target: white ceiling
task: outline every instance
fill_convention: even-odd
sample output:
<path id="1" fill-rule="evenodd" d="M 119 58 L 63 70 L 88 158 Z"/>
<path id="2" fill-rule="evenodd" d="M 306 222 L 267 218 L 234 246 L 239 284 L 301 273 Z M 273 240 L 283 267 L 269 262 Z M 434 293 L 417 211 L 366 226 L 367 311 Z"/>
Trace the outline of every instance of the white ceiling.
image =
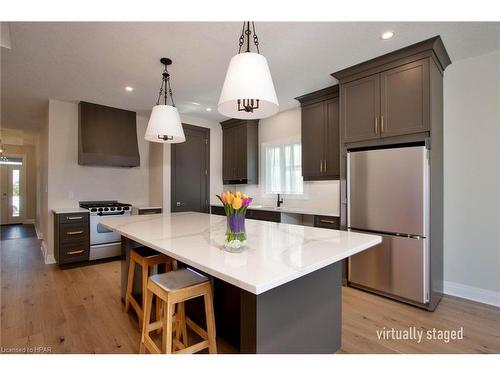
<path id="1" fill-rule="evenodd" d="M 181 113 L 216 120 L 224 119 L 216 110 L 217 103 L 229 60 L 237 52 L 241 23 L 204 22 L 118 23 L 10 23 L 12 49 L 1 48 L 2 127 L 32 129 L 42 126 L 48 98 L 77 102 L 82 100 L 136 111 L 146 114 L 155 103 L 161 79 L 162 67 L 158 59 L 163 56 L 170 57 L 174 62 L 170 69 L 175 101 Z M 415 23 L 369 22 L 362 23 L 274 22 L 258 22 L 256 26 L 262 54 L 267 56 L 282 111 L 298 105 L 294 97 L 337 83 L 330 73 L 439 34 L 442 38 L 452 61 L 479 55 L 500 48 L 500 23 L 419 22 Z M 384 30 L 395 30 L 396 36 L 385 42 L 378 37 Z M 124 91 L 127 84 L 134 88 L 133 92 Z M 211 107 L 213 112 L 206 112 L 205 107 Z"/>

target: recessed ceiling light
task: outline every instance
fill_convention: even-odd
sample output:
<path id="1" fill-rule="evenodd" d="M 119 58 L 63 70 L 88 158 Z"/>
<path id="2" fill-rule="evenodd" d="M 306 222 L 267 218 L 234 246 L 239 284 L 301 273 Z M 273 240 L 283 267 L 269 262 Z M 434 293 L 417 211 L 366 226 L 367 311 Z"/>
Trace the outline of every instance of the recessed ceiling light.
<path id="1" fill-rule="evenodd" d="M 213 110 L 209 107 L 205 109 L 207 110 L 206 111 L 210 112 L 211 111 Z"/>
<path id="2" fill-rule="evenodd" d="M 197 102 L 191 102 L 193 105 L 200 106 L 201 104 Z"/>
<path id="3" fill-rule="evenodd" d="M 129 86 L 126 86 L 125 89 L 126 91 L 131 92 L 134 90 L 133 87 Z"/>
<path id="4" fill-rule="evenodd" d="M 393 37 L 395 33 L 392 31 L 386 31 L 388 32 L 384 32 L 380 37 L 381 39 L 385 40 L 389 39 Z"/>

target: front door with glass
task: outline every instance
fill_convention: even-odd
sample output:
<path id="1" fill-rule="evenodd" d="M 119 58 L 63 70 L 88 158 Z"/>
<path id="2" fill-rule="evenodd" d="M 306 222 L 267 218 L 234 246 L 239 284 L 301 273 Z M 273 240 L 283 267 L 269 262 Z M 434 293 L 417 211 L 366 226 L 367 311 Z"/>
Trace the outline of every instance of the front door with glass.
<path id="1" fill-rule="evenodd" d="M 21 183 L 22 181 L 22 158 L 4 158 L 0 161 L 1 177 L 1 224 L 15 224 L 23 222 L 23 209 L 22 204 L 23 204 Z"/>

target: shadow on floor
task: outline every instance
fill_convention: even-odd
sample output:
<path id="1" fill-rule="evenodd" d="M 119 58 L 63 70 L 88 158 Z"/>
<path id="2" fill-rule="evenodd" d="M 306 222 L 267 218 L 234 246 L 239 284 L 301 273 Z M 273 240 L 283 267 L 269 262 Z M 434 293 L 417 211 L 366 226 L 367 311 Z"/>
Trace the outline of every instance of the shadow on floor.
<path id="1" fill-rule="evenodd" d="M 36 233 L 34 225 L 30 224 L 26 225 L 20 224 L 16 224 L 14 225 L 1 225 L 1 229 L 0 238 L 2 240 L 7 240 L 25 238 L 36 237 Z"/>

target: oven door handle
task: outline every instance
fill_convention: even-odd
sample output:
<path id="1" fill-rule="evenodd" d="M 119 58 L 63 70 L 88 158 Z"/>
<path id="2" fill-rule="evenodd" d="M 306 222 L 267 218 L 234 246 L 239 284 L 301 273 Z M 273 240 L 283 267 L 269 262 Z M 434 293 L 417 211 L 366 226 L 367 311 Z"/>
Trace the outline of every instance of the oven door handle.
<path id="1" fill-rule="evenodd" d="M 119 215 L 123 215 L 124 213 L 124 211 L 120 211 L 122 212 L 106 213 L 99 212 L 97 215 L 100 216 L 108 216 Z"/>

